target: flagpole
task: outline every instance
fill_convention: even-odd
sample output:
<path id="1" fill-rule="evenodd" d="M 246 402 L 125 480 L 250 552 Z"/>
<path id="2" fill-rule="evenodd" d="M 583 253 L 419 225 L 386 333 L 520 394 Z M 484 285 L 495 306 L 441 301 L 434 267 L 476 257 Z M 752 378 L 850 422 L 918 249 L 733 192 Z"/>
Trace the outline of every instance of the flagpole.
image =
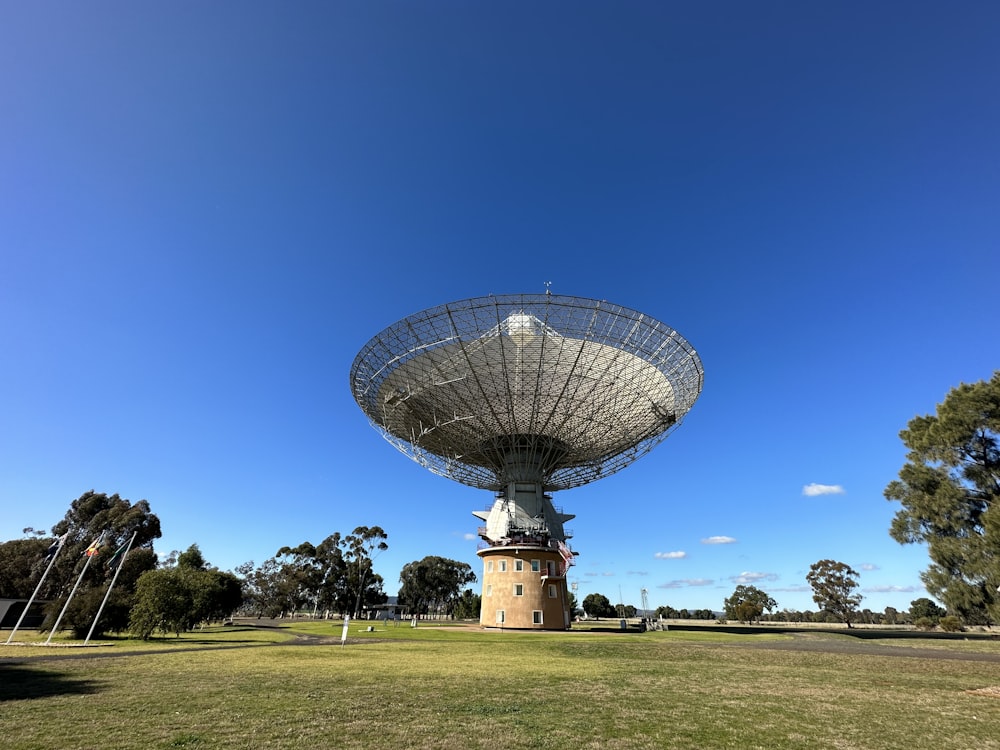
<path id="1" fill-rule="evenodd" d="M 45 642 L 45 645 L 49 645 L 74 595 L 77 590 L 88 567 L 94 555 L 88 555 L 87 560 L 67 600 L 50 632 L 49 636 Z M 103 541 L 104 533 L 103 530 L 99 537 L 91 546 L 91 548 L 99 545 Z"/>
<path id="2" fill-rule="evenodd" d="M 94 631 L 108 599 L 126 558 L 137 535 L 137 530 L 133 534 L 127 545 L 112 579 L 85 640 L 84 645 L 87 645 Z"/>
<path id="3" fill-rule="evenodd" d="M 7 640 L 5 645 L 9 645 L 23 621 L 41 588 L 56 559 L 64 546 L 66 535 L 64 534 L 60 539 L 57 548 L 36 587 Z"/>

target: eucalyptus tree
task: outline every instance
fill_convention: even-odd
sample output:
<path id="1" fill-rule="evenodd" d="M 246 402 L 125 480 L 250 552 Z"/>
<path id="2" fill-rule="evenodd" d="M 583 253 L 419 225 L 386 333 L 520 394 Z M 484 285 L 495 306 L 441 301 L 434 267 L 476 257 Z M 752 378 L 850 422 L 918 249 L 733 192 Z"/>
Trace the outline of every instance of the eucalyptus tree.
<path id="1" fill-rule="evenodd" d="M 285 590 L 295 589 L 297 602 L 308 602 L 317 610 L 327 610 L 348 611 L 348 565 L 342 550 L 344 541 L 338 531 L 316 545 L 306 541 L 295 547 L 283 547 L 278 550 L 277 557 L 282 559 L 282 572 L 286 579 Z"/>
<path id="2" fill-rule="evenodd" d="M 41 573 L 48 562 L 47 552 L 52 543 L 44 531 L 39 533 L 30 528 L 23 529 L 24 537 L 0 543 L 0 598 L 25 599 L 29 597 L 39 581 Z"/>
<path id="3" fill-rule="evenodd" d="M 567 608 L 570 613 L 571 617 L 575 617 L 580 609 L 579 602 L 575 593 L 571 590 L 567 592 Z"/>
<path id="4" fill-rule="evenodd" d="M 362 608 L 369 605 L 384 603 L 388 599 L 382 590 L 383 578 L 372 571 L 373 561 L 382 552 L 388 549 L 386 532 L 380 526 L 358 526 L 342 541 L 345 549 L 344 557 L 347 563 L 347 589 L 355 593 L 354 604 L 354 617 L 359 616 Z"/>
<path id="5" fill-rule="evenodd" d="M 737 586 L 732 595 L 724 600 L 724 608 L 727 618 L 749 623 L 759 621 L 765 610 L 769 612 L 777 606 L 776 601 L 765 592 L 755 586 L 742 584 Z"/>
<path id="6" fill-rule="evenodd" d="M 846 624 L 849 629 L 857 616 L 857 608 L 862 600 L 862 596 L 853 592 L 859 585 L 857 579 L 860 574 L 845 563 L 828 559 L 823 559 L 811 565 L 805 578 L 813 590 L 813 600 L 821 608 Z"/>
<path id="7" fill-rule="evenodd" d="M 913 622 L 919 619 L 925 619 L 929 620 L 936 625 L 940 619 L 947 614 L 946 610 L 927 597 L 920 597 L 910 602 L 909 616 Z"/>
<path id="8" fill-rule="evenodd" d="M 481 596 L 475 593 L 470 589 L 465 589 L 460 596 L 455 599 L 453 609 L 451 614 L 457 619 L 479 620 L 481 611 Z"/>
<path id="9" fill-rule="evenodd" d="M 387 535 L 381 527 L 361 526 L 345 537 L 336 531 L 318 544 L 306 541 L 294 546 L 282 546 L 274 556 L 255 568 L 252 561 L 238 567 L 237 571 L 243 578 L 246 595 L 245 607 L 259 616 L 275 617 L 284 612 L 293 612 L 306 607 L 318 611 L 332 611 L 357 614 L 363 607 L 384 602 L 387 598 L 382 590 L 383 578 L 372 570 L 373 559 L 388 547 Z"/>
<path id="10" fill-rule="evenodd" d="M 472 568 L 466 563 L 438 556 L 426 556 L 420 560 L 405 564 L 400 573 L 401 587 L 399 593 L 400 600 L 407 605 L 412 612 L 422 614 L 432 612 L 452 614 L 465 586 L 477 580 Z"/>
<path id="11" fill-rule="evenodd" d="M 243 610 L 259 617 L 276 617 L 286 611 L 293 611 L 297 606 L 297 596 L 300 588 L 295 576 L 290 576 L 288 566 L 281 563 L 274 556 L 265 560 L 258 567 L 251 560 L 237 567 L 236 571 L 242 578 L 244 593 Z"/>
<path id="12" fill-rule="evenodd" d="M 583 601 L 583 609 L 588 616 L 597 618 L 606 617 L 614 617 L 617 613 L 615 608 L 607 597 L 599 593 L 591 593 L 586 596 Z"/>
<path id="13" fill-rule="evenodd" d="M 63 519 L 52 527 L 52 534 L 55 539 L 65 538 L 63 546 L 47 579 L 45 588 L 39 594 L 42 599 L 58 599 L 65 594 L 83 567 L 88 555 L 95 558 L 87 570 L 81 591 L 91 587 L 100 587 L 109 581 L 113 573 L 106 565 L 96 564 L 111 557 L 115 551 L 125 545 L 135 532 L 136 536 L 132 546 L 133 551 L 147 549 L 146 562 L 155 564 L 155 558 L 152 554 L 153 541 L 161 537 L 160 520 L 151 510 L 148 501 L 141 500 L 134 503 L 115 494 L 110 495 L 89 491 L 72 501 Z M 122 589 L 136 582 L 133 578 L 131 582 L 118 580 L 115 587 Z"/>

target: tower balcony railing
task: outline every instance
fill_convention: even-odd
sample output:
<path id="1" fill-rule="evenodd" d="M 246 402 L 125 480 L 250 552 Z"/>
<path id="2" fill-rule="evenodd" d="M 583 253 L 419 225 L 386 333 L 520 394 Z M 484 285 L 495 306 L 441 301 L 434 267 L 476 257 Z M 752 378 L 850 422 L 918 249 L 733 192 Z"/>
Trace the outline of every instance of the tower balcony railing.
<path id="1" fill-rule="evenodd" d="M 563 506 L 552 505 L 552 506 L 556 513 L 563 515 L 564 513 Z M 488 512 L 492 511 L 494 503 L 488 503 L 483 509 Z M 503 498 L 496 498 L 499 499 L 505 499 Z"/>
<path id="2" fill-rule="evenodd" d="M 549 542 L 552 541 L 546 531 L 528 530 L 520 530 L 510 529 L 510 538 L 520 538 L 526 541 L 531 540 L 538 540 L 530 542 L 541 544 L 544 546 L 550 546 Z M 483 537 L 487 534 L 488 526 L 479 526 L 477 529 L 477 535 Z M 573 530 L 564 528 L 562 533 L 566 539 L 573 538 L 574 534 Z"/>
<path id="3" fill-rule="evenodd" d="M 509 546 L 530 546 L 544 548 L 554 547 L 556 545 L 550 539 L 547 534 L 516 532 L 511 531 L 508 537 L 491 542 L 484 539 L 479 546 L 480 550 L 488 547 Z M 481 538 L 485 537 L 487 530 L 486 526 L 478 528 L 478 534 Z"/>
<path id="4" fill-rule="evenodd" d="M 564 563 L 559 565 L 553 570 L 544 567 L 540 572 L 540 578 L 543 583 L 549 580 L 564 580 L 567 578 L 569 566 Z"/>
<path id="5" fill-rule="evenodd" d="M 495 547 L 516 546 L 530 546 L 559 551 L 559 541 L 550 538 L 547 534 L 541 535 L 535 534 L 513 533 L 509 536 L 499 540 L 491 542 L 486 539 L 487 527 L 482 526 L 477 529 L 480 540 L 477 546 L 477 550 Z M 567 539 L 572 536 L 570 532 L 566 530 L 565 535 Z M 567 546 L 566 542 L 562 543 Z"/>

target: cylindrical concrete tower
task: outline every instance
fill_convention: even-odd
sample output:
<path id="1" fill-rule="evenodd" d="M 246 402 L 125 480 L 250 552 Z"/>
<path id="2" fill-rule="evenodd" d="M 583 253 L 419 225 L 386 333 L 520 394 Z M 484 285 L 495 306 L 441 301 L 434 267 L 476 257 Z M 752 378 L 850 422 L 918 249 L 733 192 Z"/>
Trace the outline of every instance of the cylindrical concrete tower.
<path id="1" fill-rule="evenodd" d="M 483 575 L 481 624 L 487 627 L 566 629 L 570 622 L 566 576 L 573 557 L 564 523 L 572 518 L 554 507 L 550 492 L 578 486 L 616 472 L 650 450 L 678 426 L 701 392 L 704 371 L 695 350 L 676 331 L 641 313 L 602 301 L 545 294 L 483 297 L 440 306 L 407 317 L 375 336 L 356 357 L 351 372 L 352 393 L 375 427 L 397 448 L 435 473 L 496 493 L 490 510 L 473 513 L 486 524 L 479 529 Z"/>

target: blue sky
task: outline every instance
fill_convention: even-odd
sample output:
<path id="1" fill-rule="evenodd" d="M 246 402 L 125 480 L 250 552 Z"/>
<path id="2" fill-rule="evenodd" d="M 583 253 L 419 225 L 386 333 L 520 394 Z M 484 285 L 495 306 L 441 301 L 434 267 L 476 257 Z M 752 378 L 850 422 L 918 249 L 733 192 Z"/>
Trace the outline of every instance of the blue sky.
<path id="1" fill-rule="evenodd" d="M 997 304 L 1000 177 L 1000 6 L 994 3 L 371 2 L 6 3 L 0 18 L 0 540 L 58 523 L 73 498 L 90 489 L 149 501 L 164 525 L 160 553 L 198 543 L 209 561 L 225 569 L 271 556 L 281 547 L 378 523 L 390 536 L 376 567 L 394 594 L 401 565 L 432 553 L 468 562 L 479 572 L 473 512 L 489 505 L 491 495 L 430 474 L 382 441 L 351 398 L 347 372 L 367 339 L 403 316 L 441 303 L 493 293 L 552 292 L 603 299 L 644 312 L 675 328 L 697 348 L 706 369 L 704 392 L 679 431 L 623 472 L 554 498 L 570 514 L 579 590 L 637 604 L 645 587 L 651 604 L 718 609 L 739 582 L 760 586 L 784 608 L 814 609 L 804 578 L 811 562 L 832 557 L 859 569 L 865 608 L 905 607 L 920 595 L 926 550 L 898 545 L 886 532 L 895 509 L 881 494 L 905 460 L 897 432 L 960 383 L 987 379 L 1000 364 Z"/>

